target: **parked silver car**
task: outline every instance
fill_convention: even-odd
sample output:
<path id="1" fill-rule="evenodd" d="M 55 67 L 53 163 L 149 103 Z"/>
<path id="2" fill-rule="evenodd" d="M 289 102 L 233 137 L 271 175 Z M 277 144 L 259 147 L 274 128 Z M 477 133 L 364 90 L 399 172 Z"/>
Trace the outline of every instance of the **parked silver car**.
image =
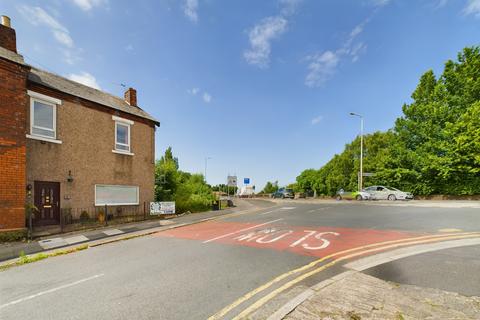
<path id="1" fill-rule="evenodd" d="M 371 186 L 364 189 L 363 191 L 368 192 L 371 196 L 371 200 L 388 200 L 392 201 L 397 200 L 409 200 L 413 199 L 413 194 L 408 192 L 404 192 L 395 188 L 391 187 L 381 186 Z"/>

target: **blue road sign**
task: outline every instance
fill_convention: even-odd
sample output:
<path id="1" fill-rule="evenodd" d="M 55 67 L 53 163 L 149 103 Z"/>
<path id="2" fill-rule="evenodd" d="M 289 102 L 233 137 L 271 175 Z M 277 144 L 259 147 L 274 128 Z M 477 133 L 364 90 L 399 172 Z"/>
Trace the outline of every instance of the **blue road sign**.
<path id="1" fill-rule="evenodd" d="M 246 185 L 250 184 L 250 178 L 244 178 L 244 184 Z"/>

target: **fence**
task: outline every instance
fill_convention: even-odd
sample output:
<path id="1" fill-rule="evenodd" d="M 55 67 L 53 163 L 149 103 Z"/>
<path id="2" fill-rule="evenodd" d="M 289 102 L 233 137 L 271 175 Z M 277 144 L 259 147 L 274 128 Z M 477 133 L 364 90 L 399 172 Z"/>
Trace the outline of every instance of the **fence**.
<path id="1" fill-rule="evenodd" d="M 118 224 L 168 218 L 177 214 L 161 215 L 150 215 L 150 202 L 145 202 L 135 206 L 128 205 L 106 206 L 95 206 L 80 208 L 60 208 L 60 215 L 59 224 L 43 226 L 35 226 L 32 222 L 31 218 L 26 220 L 29 227 L 29 234 L 40 234 L 47 230 L 50 233 L 62 233 L 80 230 L 89 229 L 111 225 Z M 224 209 L 233 206 L 233 201 L 229 199 L 224 199 L 212 202 L 212 210 Z"/>
<path id="2" fill-rule="evenodd" d="M 150 215 L 150 209 L 149 202 L 145 202 L 140 205 L 134 206 L 110 206 L 106 205 L 102 206 L 96 206 L 81 208 L 64 208 L 60 209 L 60 218 L 59 225 L 55 226 L 60 228 L 59 232 L 68 232 L 78 230 L 94 228 L 103 226 L 107 226 L 110 224 L 118 224 L 132 222 L 144 221 L 152 219 L 158 219 L 166 216 Z M 39 227 L 33 226 L 33 232 L 37 231 L 48 227 L 43 226 Z"/>

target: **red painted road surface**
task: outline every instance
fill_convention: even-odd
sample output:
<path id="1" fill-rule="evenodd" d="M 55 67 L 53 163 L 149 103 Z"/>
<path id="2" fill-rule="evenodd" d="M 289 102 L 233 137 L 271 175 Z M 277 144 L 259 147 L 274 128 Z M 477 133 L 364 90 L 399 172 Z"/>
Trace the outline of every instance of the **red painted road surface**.
<path id="1" fill-rule="evenodd" d="M 208 222 L 174 229 L 155 234 L 160 237 L 171 237 L 203 241 L 206 245 L 213 242 L 234 245 L 239 245 L 272 250 L 287 251 L 297 254 L 318 257 L 323 257 L 333 253 L 366 245 L 387 241 L 404 239 L 419 236 L 424 234 L 387 230 L 360 229 L 331 227 L 324 226 L 316 227 L 286 226 L 279 221 L 273 221 L 269 223 L 247 223 L 225 222 Z"/>

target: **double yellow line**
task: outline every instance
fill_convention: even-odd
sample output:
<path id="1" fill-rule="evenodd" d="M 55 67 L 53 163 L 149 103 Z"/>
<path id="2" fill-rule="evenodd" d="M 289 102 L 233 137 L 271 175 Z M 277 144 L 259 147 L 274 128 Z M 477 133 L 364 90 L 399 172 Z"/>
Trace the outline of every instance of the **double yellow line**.
<path id="1" fill-rule="evenodd" d="M 358 247 L 333 253 L 299 268 L 287 272 L 277 277 L 265 284 L 251 291 L 238 299 L 207 319 L 214 320 L 220 319 L 235 308 L 259 293 L 266 290 L 273 285 L 292 275 L 300 273 L 314 267 L 323 262 L 329 259 L 337 257 L 336 259 L 326 264 L 308 272 L 300 275 L 288 282 L 284 284 L 258 300 L 240 313 L 232 319 L 242 319 L 258 309 L 266 303 L 282 292 L 305 279 L 318 273 L 334 265 L 338 262 L 373 252 L 405 246 L 440 241 L 477 237 L 480 236 L 480 232 L 472 232 L 468 233 L 461 233 L 423 236 L 382 242 Z"/>

